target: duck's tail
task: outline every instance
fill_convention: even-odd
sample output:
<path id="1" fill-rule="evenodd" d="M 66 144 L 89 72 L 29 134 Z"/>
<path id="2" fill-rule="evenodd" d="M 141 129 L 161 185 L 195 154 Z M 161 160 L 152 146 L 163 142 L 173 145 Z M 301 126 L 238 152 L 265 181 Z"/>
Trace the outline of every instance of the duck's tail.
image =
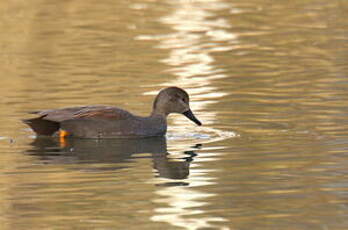
<path id="1" fill-rule="evenodd" d="M 46 115 L 35 118 L 22 120 L 24 121 L 23 122 L 29 126 L 37 135 L 41 135 L 50 136 L 52 135 L 59 130 L 60 126 L 60 123 L 58 122 L 47 120 L 43 119 Z"/>

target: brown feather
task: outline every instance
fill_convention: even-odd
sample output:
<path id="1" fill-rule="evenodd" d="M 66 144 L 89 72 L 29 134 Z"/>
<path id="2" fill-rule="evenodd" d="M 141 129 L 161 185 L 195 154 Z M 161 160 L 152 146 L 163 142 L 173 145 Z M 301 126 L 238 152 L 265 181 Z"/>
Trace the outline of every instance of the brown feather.
<path id="1" fill-rule="evenodd" d="M 124 110 L 114 107 L 106 107 L 102 108 L 99 108 L 83 110 L 78 112 L 79 113 L 74 114 L 74 119 L 81 118 L 89 118 L 93 119 L 96 118 L 100 119 L 117 120 L 122 120 L 127 118 L 130 117 L 131 114 L 128 112 Z"/>

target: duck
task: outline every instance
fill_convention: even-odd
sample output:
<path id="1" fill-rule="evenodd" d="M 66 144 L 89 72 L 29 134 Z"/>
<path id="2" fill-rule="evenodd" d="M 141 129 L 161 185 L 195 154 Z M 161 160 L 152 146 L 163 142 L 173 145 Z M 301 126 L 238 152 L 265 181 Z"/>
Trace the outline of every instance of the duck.
<path id="1" fill-rule="evenodd" d="M 189 95 L 185 90 L 178 87 L 168 87 L 160 91 L 154 100 L 150 116 L 138 116 L 118 107 L 102 105 L 94 105 L 74 107 L 69 107 L 58 109 L 53 109 L 31 112 L 31 114 L 35 114 L 36 118 L 22 120 L 39 136 L 55 136 L 64 137 L 95 138 L 151 137 L 158 136 L 164 136 L 167 131 L 167 118 L 169 114 L 176 113 L 182 114 L 199 126 L 202 124 L 191 111 L 189 103 Z"/>

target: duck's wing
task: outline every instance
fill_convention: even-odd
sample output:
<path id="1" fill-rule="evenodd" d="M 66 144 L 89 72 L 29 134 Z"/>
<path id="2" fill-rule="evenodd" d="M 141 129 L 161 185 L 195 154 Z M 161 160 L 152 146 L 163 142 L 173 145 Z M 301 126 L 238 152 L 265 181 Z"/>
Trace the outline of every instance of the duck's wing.
<path id="1" fill-rule="evenodd" d="M 73 115 L 78 112 L 85 109 L 89 108 L 95 108 L 100 106 L 82 106 L 80 107 L 70 107 L 58 109 L 54 109 L 38 111 L 31 112 L 31 114 L 35 114 L 39 116 L 41 118 L 45 120 L 57 122 L 61 122 L 61 121 L 73 118 Z"/>
<path id="2" fill-rule="evenodd" d="M 108 120 L 124 120 L 129 118 L 133 116 L 132 114 L 125 110 L 115 107 L 108 106 L 104 106 L 102 107 L 86 108 L 79 111 L 75 113 L 74 114 L 72 118 L 73 120 L 80 119 L 89 119 Z"/>
<path id="3" fill-rule="evenodd" d="M 134 130 L 133 126 L 139 124 L 137 117 L 124 110 L 120 109 L 116 107 L 105 107 L 101 108 L 94 108 L 84 109 L 74 114 L 72 118 L 60 122 L 60 128 L 69 133 L 70 135 L 78 137 L 94 138 L 105 137 L 118 136 L 122 135 L 126 136 L 128 135 L 132 135 Z"/>
<path id="4" fill-rule="evenodd" d="M 22 121 L 27 124 L 39 135 L 51 135 L 58 131 L 61 126 L 62 122 L 66 123 L 67 121 L 71 124 L 82 122 L 85 124 L 92 124 L 88 121 L 95 121 L 91 123 L 98 123 L 103 121 L 112 120 L 114 121 L 125 120 L 132 117 L 132 114 L 124 110 L 115 107 L 107 106 L 98 105 L 94 106 L 72 107 L 67 108 L 48 110 L 33 112 L 31 113 L 38 115 L 38 117 L 24 120 Z M 96 122 L 97 119 L 99 122 Z"/>
<path id="5" fill-rule="evenodd" d="M 39 135 L 52 135 L 59 130 L 60 126 L 60 122 L 65 121 L 63 120 L 71 119 L 75 113 L 83 109 L 84 109 L 88 108 L 86 106 L 82 107 L 72 107 L 60 109 L 56 109 L 39 111 L 29 112 L 32 114 L 34 114 L 38 116 L 38 117 L 28 119 L 24 119 L 23 122 L 25 123 L 33 129 L 33 131 Z"/>
<path id="6" fill-rule="evenodd" d="M 72 107 L 65 108 L 53 110 L 46 110 L 37 112 L 33 112 L 45 120 L 57 122 L 61 122 L 67 120 L 74 120 L 83 118 L 86 119 L 94 119 L 121 120 L 126 119 L 132 115 L 128 112 L 119 108 L 110 106 L 94 105 L 95 106 Z"/>

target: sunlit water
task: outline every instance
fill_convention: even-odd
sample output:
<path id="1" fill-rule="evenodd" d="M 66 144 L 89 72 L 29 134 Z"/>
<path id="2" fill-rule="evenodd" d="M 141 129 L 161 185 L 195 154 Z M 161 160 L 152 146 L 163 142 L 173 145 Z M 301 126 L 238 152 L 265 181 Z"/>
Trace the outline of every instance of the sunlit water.
<path id="1" fill-rule="evenodd" d="M 225 1 L 221 0 L 139 1 L 78 1 L 1 1 L 0 6 L 1 107 L 0 117 L 0 229 L 207 229 L 240 230 L 261 229 L 348 230 L 348 60 L 348 2 L 336 0 L 330 1 Z M 169 119 L 170 126 L 166 137 L 123 140 L 95 140 L 69 139 L 62 143 L 56 138 L 37 138 L 20 120 L 29 117 L 27 111 L 87 104 L 107 104 L 119 106 L 141 115 L 149 114 L 153 98 L 161 88 L 174 85 L 185 88 L 191 96 L 191 108 L 204 125 L 198 128 L 183 116 L 171 115 Z"/>

